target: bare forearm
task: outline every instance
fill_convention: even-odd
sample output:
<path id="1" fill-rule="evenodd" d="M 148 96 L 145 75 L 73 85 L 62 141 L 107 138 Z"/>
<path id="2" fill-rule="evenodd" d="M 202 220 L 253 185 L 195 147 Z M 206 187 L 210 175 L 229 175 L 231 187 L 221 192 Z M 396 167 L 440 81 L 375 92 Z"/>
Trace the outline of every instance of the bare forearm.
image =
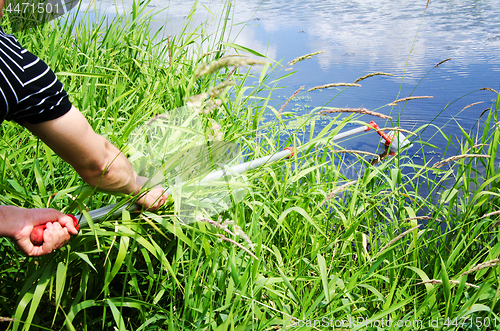
<path id="1" fill-rule="evenodd" d="M 135 195 L 141 193 L 141 188 L 149 179 L 141 176 L 137 176 L 133 170 L 128 160 L 123 153 L 119 152 L 119 150 L 108 141 L 104 139 L 107 152 L 108 164 L 104 171 L 99 172 L 90 177 L 86 178 L 81 174 L 82 178 L 88 183 L 104 190 L 112 191 Z M 161 187 L 156 187 L 142 194 L 138 200 L 137 203 L 151 210 L 155 210 L 165 203 L 168 196 Z"/>
<path id="2" fill-rule="evenodd" d="M 16 222 L 17 212 L 22 210 L 20 208 L 12 206 L 6 206 L 2 205 L 0 208 L 0 237 L 13 237 L 14 233 L 20 228 L 20 222 Z"/>
<path id="3" fill-rule="evenodd" d="M 127 158 L 113 145 L 103 137 L 100 137 L 107 153 L 104 154 L 105 161 L 105 169 L 96 168 L 94 169 L 90 168 L 78 169 L 75 167 L 84 180 L 89 184 L 97 187 L 100 189 L 128 194 L 133 194 L 139 192 L 141 186 L 136 183 L 136 176 Z"/>
<path id="4" fill-rule="evenodd" d="M 84 117 L 76 108 L 72 107 L 68 113 L 54 120 L 35 124 L 25 123 L 26 127 L 45 142 L 49 146 L 62 158 L 70 164 L 87 183 L 100 189 L 134 195 L 140 193 L 142 182 L 137 183 L 135 174 L 127 158 L 113 145 L 105 138 L 94 132 Z M 166 201 L 166 196 L 161 189 L 155 189 L 140 197 L 138 202 L 148 208 L 154 209 Z"/>
<path id="5" fill-rule="evenodd" d="M 45 142 L 60 156 L 71 165 L 88 184 L 99 187 L 100 189 L 129 194 L 133 193 L 140 188 L 135 182 L 135 175 L 126 157 L 113 145 L 105 138 L 94 132 L 86 120 L 76 108 L 72 108 L 68 113 L 58 119 L 37 124 L 25 123 L 25 126 Z"/>

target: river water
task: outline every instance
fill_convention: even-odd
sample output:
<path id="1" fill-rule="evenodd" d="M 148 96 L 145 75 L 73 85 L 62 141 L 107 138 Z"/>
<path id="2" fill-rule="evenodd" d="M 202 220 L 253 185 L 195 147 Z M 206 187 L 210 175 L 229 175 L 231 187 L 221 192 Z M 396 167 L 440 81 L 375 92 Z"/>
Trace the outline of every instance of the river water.
<path id="1" fill-rule="evenodd" d="M 317 51 L 325 52 L 293 66 L 294 74 L 279 83 L 286 88 L 278 91 L 273 102 L 277 108 L 300 87 L 305 85 L 305 90 L 318 85 L 342 82 L 352 82 L 359 77 L 372 72 L 387 72 L 395 76 L 376 76 L 361 82 L 362 87 L 351 87 L 339 94 L 341 89 L 321 90 L 305 93 L 288 105 L 286 111 L 295 111 L 299 114 L 306 113 L 319 106 L 356 108 L 362 107 L 400 118 L 399 127 L 410 130 L 431 123 L 441 128 L 446 135 L 461 137 L 457 122 L 467 131 L 473 127 L 480 115 L 497 98 L 495 93 L 479 89 L 488 87 L 498 91 L 500 84 L 500 0 L 431 0 L 426 10 L 426 0 L 403 0 L 316 0 L 312 1 L 282 0 L 277 1 L 233 0 L 234 10 L 230 15 L 234 42 L 257 51 L 283 64 L 283 75 L 293 71 L 284 71 L 287 63 L 298 56 Z M 165 10 L 156 16 L 156 26 L 166 25 L 166 32 L 173 35 L 179 31 L 194 2 L 182 0 L 158 0 L 150 3 L 151 10 Z M 223 4 L 219 1 L 200 1 L 194 25 L 208 21 L 217 21 Z M 374 152 L 378 141 L 374 136 L 366 135 L 346 142 L 344 147 Z M 434 153 L 441 158 L 446 142 L 433 127 L 421 133 L 421 138 L 439 147 Z M 131 1 L 125 0 L 117 5 L 111 0 L 97 2 L 105 12 L 130 11 Z M 383 106 L 393 101 L 410 96 L 432 96 L 432 99 L 415 100 L 393 107 Z M 380 126 L 391 126 L 382 120 L 373 117 Z M 448 58 L 452 58 L 438 67 L 434 65 Z M 464 107 L 473 103 L 477 104 L 462 111 Z M 365 116 L 364 121 L 372 120 Z"/>

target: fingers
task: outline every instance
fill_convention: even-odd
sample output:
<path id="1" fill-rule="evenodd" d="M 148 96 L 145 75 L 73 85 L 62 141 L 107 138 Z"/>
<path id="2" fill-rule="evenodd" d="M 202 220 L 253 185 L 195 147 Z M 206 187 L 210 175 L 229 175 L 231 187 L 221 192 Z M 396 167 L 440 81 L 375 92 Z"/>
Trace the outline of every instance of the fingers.
<path id="1" fill-rule="evenodd" d="M 78 230 L 76 229 L 75 224 L 72 217 L 67 215 L 62 214 L 64 215 L 62 217 L 58 219 L 58 224 L 59 224 L 67 229 L 69 234 L 75 235 L 78 234 Z"/>
<path id="2" fill-rule="evenodd" d="M 59 222 L 50 223 L 46 223 L 46 228 L 44 232 L 44 242 L 41 247 L 44 254 L 50 253 L 54 250 L 58 249 L 64 246 L 69 240 L 70 236 L 68 232 L 68 228 L 64 227 L 63 228 Z"/>
<path id="3" fill-rule="evenodd" d="M 49 208 L 46 209 L 29 209 L 25 211 L 28 213 L 27 217 L 29 217 L 34 226 L 35 225 L 44 224 L 49 221 L 51 222 L 58 221 L 63 218 L 68 216 L 57 210 Z"/>
<path id="4" fill-rule="evenodd" d="M 168 194 L 165 193 L 165 189 L 164 191 L 163 188 L 159 188 L 158 190 L 157 188 L 157 192 L 153 192 L 153 197 L 155 197 L 155 201 L 153 206 L 155 209 L 156 210 L 162 206 L 166 201 L 168 197 Z"/>
<path id="5" fill-rule="evenodd" d="M 48 254 L 54 250 L 63 247 L 69 240 L 71 235 L 76 235 L 78 232 L 73 221 L 73 218 L 54 209 L 27 209 L 24 216 L 26 220 L 26 225 L 16 238 L 17 244 L 26 255 L 33 256 L 38 256 Z M 35 231 L 39 231 L 38 235 L 33 236 Z M 39 239 L 32 241 L 34 237 Z"/>
<path id="6" fill-rule="evenodd" d="M 138 203 L 148 210 L 152 211 L 156 211 L 157 210 L 167 201 L 168 197 L 168 195 L 163 188 L 159 187 L 158 187 L 151 190 L 145 194 L 139 199 Z"/>
<path id="7" fill-rule="evenodd" d="M 73 218 L 54 209 L 35 209 L 33 215 L 33 221 L 34 225 L 43 224 L 47 222 L 58 223 L 62 227 L 67 228 L 69 234 L 76 235 L 78 232 L 73 221 Z"/>
<path id="8" fill-rule="evenodd" d="M 45 223 L 46 228 L 43 232 L 43 244 L 40 246 L 35 246 L 28 240 L 22 240 L 18 243 L 20 247 L 27 255 L 32 256 L 39 256 L 51 253 L 53 251 L 62 247 L 69 241 L 70 237 L 69 231 L 67 227 L 63 227 L 60 223 L 56 221 L 57 222 L 49 222 Z"/>
<path id="9" fill-rule="evenodd" d="M 52 248 L 54 249 L 58 249 L 62 247 L 69 241 L 70 237 L 69 230 L 68 232 L 68 227 L 63 227 L 60 222 L 53 222 L 55 223 L 51 223 L 47 224 L 48 231 L 52 237 L 53 241 L 52 244 Z"/>
<path id="10" fill-rule="evenodd" d="M 158 188 L 157 190 L 158 196 L 156 199 L 155 205 L 156 209 L 160 208 L 163 204 L 165 204 L 168 198 L 168 195 L 163 188 Z M 154 193 L 153 195 L 155 195 Z"/>

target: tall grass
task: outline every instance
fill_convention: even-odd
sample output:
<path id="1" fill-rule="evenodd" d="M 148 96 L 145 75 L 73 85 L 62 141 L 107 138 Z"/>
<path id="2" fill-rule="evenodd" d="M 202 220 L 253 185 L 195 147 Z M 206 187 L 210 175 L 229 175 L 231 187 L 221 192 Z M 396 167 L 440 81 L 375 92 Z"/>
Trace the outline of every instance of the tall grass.
<path id="1" fill-rule="evenodd" d="M 355 177 L 344 175 L 344 153 L 330 153 L 341 148 L 331 138 L 347 124 L 370 122 L 366 115 L 337 116 L 317 134 L 314 119 L 275 109 L 270 103 L 275 88 L 287 78 L 276 75 L 277 64 L 267 64 L 260 70 L 222 68 L 196 79 L 196 68 L 221 58 L 229 44 L 223 34 L 209 35 L 201 29 L 162 39 L 148 34 L 150 21 L 143 6 L 135 5 L 131 17 L 119 16 L 106 23 L 103 18 L 92 24 L 70 18 L 17 35 L 22 44 L 46 60 L 64 83 L 73 103 L 84 113 L 95 130 L 123 148 L 131 131 L 139 124 L 182 105 L 226 79 L 235 81 L 220 98 L 223 105 L 206 116 L 220 124 L 225 140 L 238 142 L 249 157 L 260 157 L 292 144 L 299 151 L 293 158 L 278 165 L 268 165 L 247 174 L 250 185 L 247 197 L 219 216 L 235 235 L 239 227 L 254 244 L 254 248 L 240 236 L 232 236 L 209 220 L 183 225 L 167 212 L 132 215 L 125 211 L 120 218 L 90 225 L 61 250 L 42 258 L 25 258 L 7 239 L 1 239 L 0 323 L 4 329 L 133 330 L 233 330 L 320 329 L 324 328 L 405 330 L 499 329 L 499 258 L 500 252 L 498 220 L 500 178 L 496 154 L 500 136 L 498 124 L 499 97 L 492 106 L 479 130 L 462 133 L 461 154 L 488 154 L 489 158 L 455 158 L 439 168 L 428 162 L 418 165 L 406 151 L 372 166 L 367 155 L 356 154 L 351 158 L 360 171 Z M 119 199 L 83 185 L 81 179 L 48 148 L 14 123 L 2 124 L 1 203 L 29 207 L 52 207 L 70 213 L 95 209 Z M 233 9 L 228 2 L 222 24 Z M 220 241 L 222 235 L 240 244 Z M 431 193 L 421 196 L 423 186 Z"/>

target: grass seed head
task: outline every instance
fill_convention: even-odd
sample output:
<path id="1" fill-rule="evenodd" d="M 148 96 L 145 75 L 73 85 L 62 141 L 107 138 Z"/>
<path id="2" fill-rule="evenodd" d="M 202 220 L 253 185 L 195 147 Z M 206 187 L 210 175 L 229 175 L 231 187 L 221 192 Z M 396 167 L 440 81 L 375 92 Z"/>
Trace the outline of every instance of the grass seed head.
<path id="1" fill-rule="evenodd" d="M 281 114 L 284 109 L 293 98 L 306 86 L 304 85 L 303 85 L 293 93 L 291 97 L 289 97 L 285 103 L 282 106 L 278 112 L 278 115 L 276 116 L 281 116 Z"/>
<path id="2" fill-rule="evenodd" d="M 252 252 L 242 245 L 235 241 L 221 234 L 217 234 L 215 235 L 219 237 L 219 240 L 223 240 L 229 242 L 245 251 L 246 252 L 255 259 L 258 260 L 260 260 Z"/>
<path id="3" fill-rule="evenodd" d="M 499 215 L 500 214 L 500 210 L 496 210 L 498 211 L 494 211 L 486 214 L 481 217 L 481 219 L 496 215 Z"/>
<path id="4" fill-rule="evenodd" d="M 252 250 L 254 251 L 255 245 L 241 228 L 236 224 L 234 220 L 226 219 L 223 223 L 220 215 L 217 222 L 207 217 L 198 216 L 196 220 L 206 222 L 214 226 L 235 237 L 239 236 L 243 239 Z M 222 235 L 218 235 L 220 240 L 224 240 L 234 243 L 237 243 L 232 240 L 226 240 L 229 239 Z M 230 225 L 233 229 L 233 231 L 229 230 Z M 239 243 L 237 247 L 243 247 Z M 257 259 L 254 255 L 250 253 L 253 256 Z M 245 248 L 246 252 L 248 250 Z"/>
<path id="5" fill-rule="evenodd" d="M 352 83 L 332 83 L 330 84 L 320 85 L 309 89 L 309 90 L 306 91 L 309 92 L 316 90 L 331 88 L 336 87 L 361 87 L 361 85 L 360 84 Z"/>
<path id="6" fill-rule="evenodd" d="M 351 113 L 358 113 L 367 115 L 376 116 L 385 119 L 392 119 L 392 117 L 387 115 L 382 114 L 377 112 L 370 111 L 364 108 L 330 108 L 332 109 L 327 109 L 320 111 L 320 115 L 325 115 L 329 113 L 344 113 L 342 112 Z"/>
<path id="7" fill-rule="evenodd" d="M 480 90 L 484 90 L 493 92 L 497 94 L 498 94 L 498 91 L 495 90 L 491 88 L 487 87 L 483 88 L 478 89 Z"/>
<path id="8" fill-rule="evenodd" d="M 379 253 L 383 252 L 386 249 L 403 237 L 415 230 L 419 229 L 420 225 L 417 225 L 417 226 L 410 229 L 402 233 L 393 239 L 388 243 L 381 249 L 380 249 Z"/>
<path id="9" fill-rule="evenodd" d="M 348 187 L 356 183 L 357 181 L 358 180 L 354 180 L 352 181 L 347 183 L 337 188 L 330 193 L 328 195 L 322 203 L 322 205 L 333 198 L 334 196 L 343 191 Z"/>
<path id="10" fill-rule="evenodd" d="M 442 64 L 446 62 L 451 60 L 453 58 L 448 58 L 446 59 L 441 61 L 435 65 L 435 68 L 440 66 Z"/>
<path id="11" fill-rule="evenodd" d="M 430 284 L 439 285 L 443 283 L 442 280 L 432 279 L 431 280 L 420 282 L 415 285 Z M 460 284 L 460 281 L 454 280 L 449 280 L 449 284 L 451 284 L 455 285 Z M 479 286 L 469 283 L 466 282 L 465 285 L 470 287 L 479 288 Z"/>
<path id="12" fill-rule="evenodd" d="M 393 106 L 397 104 L 398 103 L 413 100 L 422 99 L 426 99 L 433 98 L 433 96 L 412 96 L 414 97 L 409 97 L 403 98 L 396 100 L 389 104 L 391 106 Z"/>
<path id="13" fill-rule="evenodd" d="M 201 110 L 203 106 L 203 102 L 208 98 L 209 94 L 207 93 L 203 93 L 190 97 L 188 101 L 187 102 L 187 106 L 193 108 L 194 111 L 198 113 L 202 111 Z"/>
<path id="14" fill-rule="evenodd" d="M 235 85 L 237 84 L 233 81 L 226 80 L 214 87 L 212 87 L 210 88 L 208 94 L 209 92 L 210 97 L 214 98 L 214 99 L 219 97 L 225 89 L 226 87 Z"/>
<path id="15" fill-rule="evenodd" d="M 481 102 L 477 102 L 470 104 L 466 105 L 462 110 L 462 111 L 475 105 L 484 103 L 484 101 L 479 101 Z"/>
<path id="16" fill-rule="evenodd" d="M 394 76 L 393 74 L 381 72 L 374 72 L 376 73 L 371 73 L 358 78 L 352 83 L 357 83 L 365 79 L 375 76 L 383 75 L 388 76 Z"/>
<path id="17" fill-rule="evenodd" d="M 490 155 L 476 154 L 463 154 L 461 155 L 457 155 L 435 163 L 432 167 L 433 168 L 439 168 L 445 164 L 449 162 L 455 161 L 460 159 L 469 158 L 488 158 L 492 157 Z"/>
<path id="18" fill-rule="evenodd" d="M 302 60 L 313 58 L 311 57 L 325 52 L 326 51 L 324 51 L 317 51 L 319 52 L 315 52 L 304 55 L 296 58 L 289 62 L 288 65 L 291 66 L 297 63 L 297 62 L 304 61 Z"/>
<path id="19" fill-rule="evenodd" d="M 495 259 L 493 260 L 484 262 L 461 274 L 461 276 L 462 276 L 478 271 L 483 269 L 490 268 L 497 266 L 499 262 L 499 259 Z"/>
<path id="20" fill-rule="evenodd" d="M 218 70 L 222 68 L 232 66 L 236 67 L 240 67 L 250 65 L 263 65 L 268 63 L 267 61 L 259 59 L 254 59 L 239 57 L 226 57 L 210 63 L 204 63 L 195 69 L 195 74 L 196 78 L 206 75 L 210 75 L 214 73 Z"/>

